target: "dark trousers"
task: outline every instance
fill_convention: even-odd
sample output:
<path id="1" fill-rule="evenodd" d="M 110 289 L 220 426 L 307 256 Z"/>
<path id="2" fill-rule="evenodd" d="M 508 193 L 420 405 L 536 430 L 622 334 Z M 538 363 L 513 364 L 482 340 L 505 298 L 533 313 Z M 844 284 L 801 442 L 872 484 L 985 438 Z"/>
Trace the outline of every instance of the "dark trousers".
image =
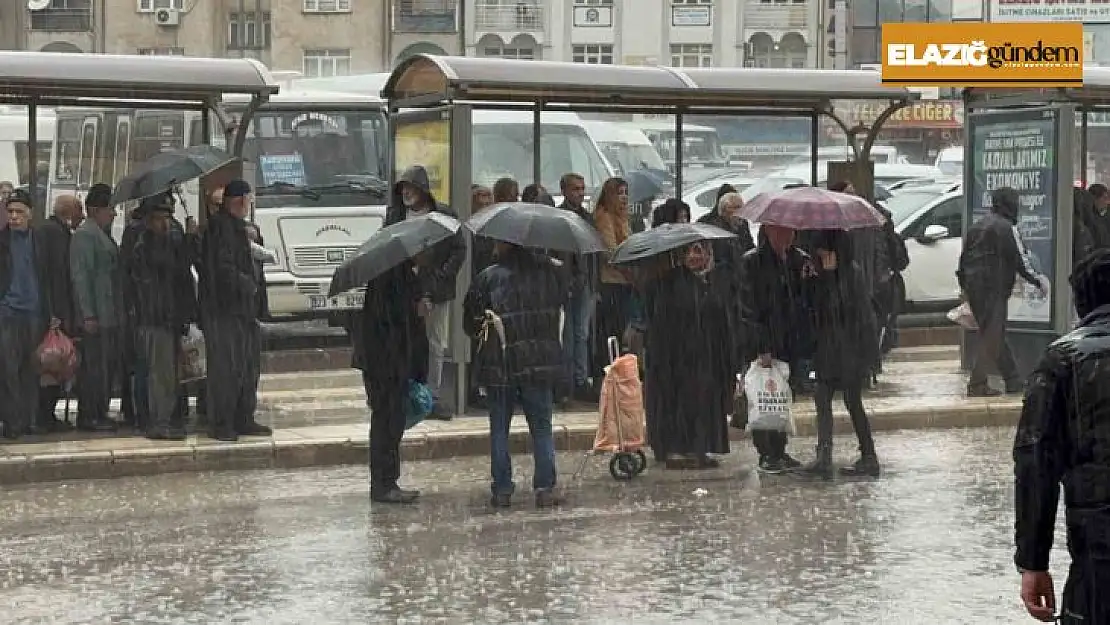
<path id="1" fill-rule="evenodd" d="M 137 348 L 141 353 L 146 366 L 146 403 L 148 414 L 145 429 L 149 432 L 164 432 L 182 427 L 182 414 L 180 408 L 180 386 L 177 381 L 177 373 L 179 345 L 178 338 L 173 329 L 151 326 L 139 327 L 137 334 Z"/>
<path id="2" fill-rule="evenodd" d="M 608 364 L 608 337 L 615 337 L 620 340 L 631 322 L 633 290 L 632 285 L 601 283 L 599 291 L 600 299 L 596 308 L 595 337 L 593 348 L 593 364 L 591 374 L 595 380 L 600 380 L 604 369 Z M 569 316 L 564 322 L 570 322 Z"/>
<path id="3" fill-rule="evenodd" d="M 258 322 L 252 318 L 223 315 L 213 315 L 205 318 L 204 327 L 207 362 L 207 404 L 210 429 L 215 433 L 228 433 L 242 431 L 253 422 L 257 403 L 257 390 L 260 377 L 261 343 L 261 330 Z"/>
<path id="4" fill-rule="evenodd" d="M 39 419 L 38 424 L 44 426 L 57 419 L 56 412 L 58 402 L 65 396 L 65 390 L 59 385 L 40 386 L 38 393 Z"/>
<path id="5" fill-rule="evenodd" d="M 1006 325 L 1008 293 L 982 294 L 971 291 L 967 293 L 970 307 L 979 329 L 977 350 L 968 384 L 969 388 L 981 388 L 987 386 L 989 369 L 993 365 L 1008 384 L 1018 382 L 1017 366 L 1006 338 Z"/>
<path id="6" fill-rule="evenodd" d="M 79 343 L 80 357 L 78 395 L 79 402 L 77 420 L 79 424 L 89 424 L 106 420 L 108 416 L 113 384 L 117 378 L 120 362 L 119 344 L 120 330 L 116 328 L 107 328 L 101 327 L 96 334 L 85 334 Z"/>
<path id="7" fill-rule="evenodd" d="M 853 427 L 857 437 L 861 454 L 867 456 L 875 455 L 875 448 L 870 423 L 862 402 L 862 382 L 842 384 L 843 400 L 849 413 Z M 819 381 L 816 388 L 814 399 L 816 414 L 818 441 L 818 448 L 831 449 L 833 444 L 834 422 L 832 403 L 836 386 L 826 382 Z"/>
<path id="8" fill-rule="evenodd" d="M 751 439 L 761 459 L 776 460 L 782 460 L 786 455 L 786 447 L 790 436 L 785 432 L 773 430 L 751 430 Z"/>
<path id="9" fill-rule="evenodd" d="M 37 420 L 39 409 L 38 399 L 39 385 L 39 376 L 35 353 L 45 333 L 45 326 L 37 317 L 5 316 L 0 319 L 0 421 L 4 423 L 5 436 L 20 436 Z"/>
<path id="10" fill-rule="evenodd" d="M 403 405 L 406 391 L 404 382 L 388 383 L 372 379 L 363 371 L 363 381 L 371 409 L 370 426 L 370 451 L 369 455 L 370 487 L 372 493 L 385 493 L 398 487 L 398 481 L 400 477 L 401 453 L 400 449 L 406 422 Z"/>

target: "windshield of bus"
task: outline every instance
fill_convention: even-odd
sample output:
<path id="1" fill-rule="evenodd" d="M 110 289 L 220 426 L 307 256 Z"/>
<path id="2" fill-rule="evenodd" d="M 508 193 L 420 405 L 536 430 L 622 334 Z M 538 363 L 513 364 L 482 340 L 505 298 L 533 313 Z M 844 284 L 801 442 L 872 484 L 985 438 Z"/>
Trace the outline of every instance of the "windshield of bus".
<path id="1" fill-rule="evenodd" d="M 724 154 L 716 133 L 711 131 L 694 131 L 683 129 L 683 158 L 685 162 L 714 161 L 725 159 Z M 655 133 L 653 140 L 658 151 L 664 158 L 675 161 L 675 133 L 671 131 Z"/>
<path id="2" fill-rule="evenodd" d="M 305 202 L 305 195 L 316 200 L 327 195 L 326 206 L 344 205 L 348 206 L 375 205 L 388 201 L 388 178 L 386 151 L 388 141 L 385 117 L 381 112 L 372 110 L 332 111 L 263 110 L 255 113 L 244 148 L 244 159 L 256 165 L 255 188 L 258 207 L 311 206 L 314 202 Z"/>
<path id="3" fill-rule="evenodd" d="M 643 169 L 665 170 L 666 166 L 659 154 L 651 145 L 639 144 L 630 144 L 619 142 L 602 142 L 601 146 L 612 163 L 620 169 L 621 173 L 628 173 Z"/>
<path id="4" fill-rule="evenodd" d="M 473 183 L 491 187 L 499 178 L 508 177 L 518 181 L 523 186 L 533 179 L 533 147 L 531 123 L 473 124 L 472 163 Z M 588 189 L 598 189 L 610 175 L 601 154 L 585 132 L 579 127 L 544 123 L 541 129 L 541 184 L 552 194 L 558 194 L 560 176 L 573 171 L 583 176 Z"/>

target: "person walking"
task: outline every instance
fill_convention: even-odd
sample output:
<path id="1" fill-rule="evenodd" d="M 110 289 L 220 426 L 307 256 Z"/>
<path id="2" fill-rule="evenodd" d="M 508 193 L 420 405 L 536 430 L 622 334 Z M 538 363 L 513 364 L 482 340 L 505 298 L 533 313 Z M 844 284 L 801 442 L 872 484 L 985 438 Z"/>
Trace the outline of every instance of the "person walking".
<path id="1" fill-rule="evenodd" d="M 457 277 L 466 256 L 468 246 L 461 231 L 438 245 L 428 254 L 422 255 L 419 270 L 424 292 L 421 305 L 426 309 L 425 320 L 429 345 L 428 385 L 436 400 L 436 405 L 429 419 L 451 420 L 456 406 L 443 406 L 445 355 L 449 339 L 449 316 L 451 303 L 456 299 Z M 457 214 L 447 206 L 438 202 L 432 193 L 428 174 L 423 165 L 413 165 L 403 172 L 394 188 L 393 201 L 387 214 L 385 226 L 411 218 L 426 215 L 433 210 L 457 219 Z"/>
<path id="2" fill-rule="evenodd" d="M 817 256 L 817 276 L 813 280 L 810 303 L 816 346 L 813 365 L 817 380 L 814 401 L 817 418 L 818 441 L 815 461 L 804 468 L 807 473 L 828 477 L 834 472 L 832 456 L 834 425 L 832 402 L 835 391 L 841 391 L 859 443 L 861 457 L 853 466 L 841 468 L 844 475 L 878 476 L 880 469 L 868 417 L 862 402 L 862 393 L 879 353 L 879 337 L 874 311 L 867 298 L 863 274 L 853 258 L 850 238 L 844 232 L 818 231 L 809 233 Z"/>
<path id="3" fill-rule="evenodd" d="M 1107 408 L 1107 387 L 1110 382 L 1105 364 L 1110 357 L 1110 344 L 1105 340 L 1110 331 L 1110 250 L 1097 250 L 1077 265 L 1070 280 L 1080 321 L 1077 328 L 1050 344 L 1028 381 L 1014 443 L 1015 483 L 1015 563 L 1021 576 L 1020 597 L 1029 614 L 1037 620 L 1072 625 L 1110 624 L 1110 600 L 1105 596 L 1110 582 L 1110 468 L 1110 412 Z M 1055 588 L 1049 568 L 1062 483 L 1066 516 L 1067 546 L 1071 560 L 1060 611 L 1056 613 Z"/>
<path id="4" fill-rule="evenodd" d="M 646 410 L 648 439 L 658 462 L 663 462 L 668 469 L 700 469 L 718 467 L 718 461 L 709 455 L 729 453 L 728 427 L 726 423 L 738 369 L 733 341 L 731 276 L 714 266 L 710 244 L 694 243 L 676 254 L 675 265 L 644 286 L 644 322 L 636 325 L 644 333 Z"/>
<path id="5" fill-rule="evenodd" d="M 796 396 L 805 381 L 799 378 L 799 370 L 807 370 L 795 364 L 812 356 L 813 350 L 812 320 L 809 313 L 813 280 L 816 270 L 809 256 L 795 246 L 795 230 L 775 225 L 762 225 L 758 245 L 743 255 L 740 260 L 741 286 L 740 299 L 741 319 L 745 328 L 744 361 L 758 360 L 758 366 L 770 367 L 775 359 L 790 364 L 791 379 L 790 384 Z M 761 430 L 752 432 L 752 441 L 759 455 L 759 468 L 765 472 L 776 473 L 801 467 L 801 463 L 787 453 L 788 433 Z"/>
<path id="6" fill-rule="evenodd" d="M 406 420 L 404 408 L 410 381 L 425 382 L 427 378 L 429 341 L 425 325 L 426 311 L 421 302 L 424 296 L 422 284 L 413 262 L 407 261 L 367 283 L 365 303 L 360 316 L 354 321 L 360 327 L 354 334 L 358 343 L 354 349 L 361 359 L 362 378 L 371 409 L 370 424 L 370 498 L 378 503 L 411 503 L 418 498 L 420 492 L 401 488 L 398 483 L 401 469 L 401 446 Z"/>
<path id="7" fill-rule="evenodd" d="M 262 286 L 251 250 L 246 220 L 250 210 L 251 186 L 243 180 L 233 180 L 225 186 L 221 209 L 209 218 L 201 243 L 202 251 L 200 303 L 208 363 L 207 390 L 209 434 L 218 440 L 235 441 L 241 435 L 271 435 L 271 429 L 255 422 L 261 359 L 261 330 L 258 319 Z"/>
<path id="8" fill-rule="evenodd" d="M 967 388 L 968 396 L 994 396 L 1000 394 L 988 385 L 988 367 L 994 364 L 1004 380 L 1006 393 L 1021 392 L 1023 385 L 1006 338 L 1006 329 L 1008 301 L 1018 275 L 1033 285 L 1044 296 L 1046 287 L 1043 280 L 1028 267 L 1017 239 L 1018 192 L 1012 188 L 1004 187 L 991 192 L 991 211 L 968 229 L 959 260 L 957 275 L 959 285 L 965 294 L 978 327 L 978 344 Z"/>
<path id="9" fill-rule="evenodd" d="M 596 403 L 598 396 L 596 390 L 591 383 L 591 335 L 596 303 L 597 283 L 597 260 L 588 255 L 569 255 L 565 258 L 569 276 L 568 292 L 569 296 L 566 306 L 562 338 L 563 349 L 570 373 L 568 382 L 573 386 L 571 394 L 575 400 Z M 559 208 L 573 212 L 589 225 L 594 226 L 593 216 L 584 206 L 586 189 L 584 177 L 574 172 L 564 174 L 560 180 L 560 190 L 564 198 Z"/>
<path id="10" fill-rule="evenodd" d="M 84 431 L 114 431 L 118 425 L 108 417 L 110 402 L 119 373 L 124 349 L 121 319 L 119 281 L 119 248 L 109 232 L 117 213 L 110 201 L 111 189 L 106 185 L 94 185 L 86 198 L 87 219 L 73 232 L 70 250 L 70 270 L 78 315 L 81 325 L 77 428 Z"/>
<path id="11" fill-rule="evenodd" d="M 510 507 L 514 488 L 509 441 L 510 427 L 515 404 L 520 401 L 531 433 L 535 468 L 533 478 L 536 505 L 541 508 L 556 505 L 561 501 L 554 491 L 557 479 L 552 419 L 555 388 L 565 376 L 566 370 L 560 342 L 560 310 L 567 298 L 566 283 L 550 257 L 507 243 L 497 242 L 494 262 L 476 277 L 464 301 L 464 328 L 469 335 L 479 338 L 479 348 L 474 360 L 478 382 L 488 390 L 491 457 L 491 506 Z"/>

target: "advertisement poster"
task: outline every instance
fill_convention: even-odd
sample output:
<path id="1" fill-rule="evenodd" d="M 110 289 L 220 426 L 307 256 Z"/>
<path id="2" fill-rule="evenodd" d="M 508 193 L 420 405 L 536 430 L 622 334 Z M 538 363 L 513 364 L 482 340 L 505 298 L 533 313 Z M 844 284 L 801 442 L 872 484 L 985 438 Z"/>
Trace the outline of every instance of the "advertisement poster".
<path id="1" fill-rule="evenodd" d="M 1019 211 L 1016 229 L 1027 264 L 1037 274 L 1042 276 L 1048 292 L 1047 297 L 1042 297 L 1038 290 L 1019 276 L 1009 303 L 1008 320 L 1047 326 L 1051 324 L 1052 302 L 1052 286 L 1049 281 L 1054 274 L 1054 226 L 1057 189 L 1056 164 L 1057 112 L 1050 109 L 1034 109 L 1017 112 L 992 113 L 971 116 L 971 132 L 974 154 L 971 170 L 970 192 L 968 196 L 973 222 L 984 216 L 991 208 L 991 191 L 1009 186 L 1019 193 Z"/>
<path id="2" fill-rule="evenodd" d="M 1069 0 L 1065 3 L 1054 0 L 993 0 L 990 4 L 989 22 L 1062 22 L 1103 23 L 1110 22 L 1110 5 L 1101 0 Z"/>
<path id="3" fill-rule="evenodd" d="M 423 165 L 428 172 L 432 193 L 437 201 L 450 205 L 450 119 L 440 119 L 411 122 L 401 119 L 395 127 L 394 165 L 397 177 L 407 168 L 413 165 Z"/>

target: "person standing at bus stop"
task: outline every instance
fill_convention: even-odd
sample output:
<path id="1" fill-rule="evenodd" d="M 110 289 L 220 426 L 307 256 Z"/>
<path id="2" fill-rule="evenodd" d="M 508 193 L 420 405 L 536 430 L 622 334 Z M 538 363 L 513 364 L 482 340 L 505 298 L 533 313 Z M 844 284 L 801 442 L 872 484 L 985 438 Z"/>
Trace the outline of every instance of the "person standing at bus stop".
<path id="1" fill-rule="evenodd" d="M 419 264 L 418 269 L 423 292 L 420 304 L 421 313 L 425 320 L 429 349 L 429 361 L 427 384 L 436 399 L 435 408 L 429 418 L 448 421 L 452 418 L 453 408 L 444 406 L 442 401 L 444 360 L 449 338 L 449 317 L 450 305 L 456 298 L 456 280 L 466 256 L 467 243 L 461 230 L 452 237 L 435 246 Z M 426 215 L 433 210 L 457 219 L 457 214 L 447 206 L 436 201 L 432 192 L 428 172 L 423 165 L 415 164 L 406 169 L 395 184 L 392 201 L 385 221 L 386 226 L 408 219 Z"/>

